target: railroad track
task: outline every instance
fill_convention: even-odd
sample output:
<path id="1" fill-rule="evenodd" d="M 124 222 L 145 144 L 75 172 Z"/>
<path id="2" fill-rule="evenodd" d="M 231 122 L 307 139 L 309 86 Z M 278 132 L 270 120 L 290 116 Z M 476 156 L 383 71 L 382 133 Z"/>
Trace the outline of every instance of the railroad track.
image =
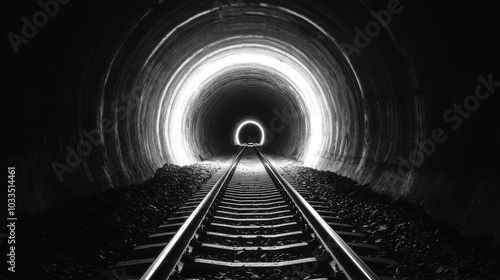
<path id="1" fill-rule="evenodd" d="M 332 212 L 320 199 L 316 198 L 306 189 L 293 183 L 293 179 L 286 174 L 281 174 L 256 147 L 244 147 L 227 168 L 218 172 L 189 200 L 153 234 L 148 239 L 145 243 L 135 248 L 127 259 L 117 264 L 115 270 L 120 271 L 118 279 L 285 279 L 381 279 L 386 279 L 395 274 L 396 262 L 382 257 L 379 247 L 366 243 L 366 237 L 355 230 Z"/>

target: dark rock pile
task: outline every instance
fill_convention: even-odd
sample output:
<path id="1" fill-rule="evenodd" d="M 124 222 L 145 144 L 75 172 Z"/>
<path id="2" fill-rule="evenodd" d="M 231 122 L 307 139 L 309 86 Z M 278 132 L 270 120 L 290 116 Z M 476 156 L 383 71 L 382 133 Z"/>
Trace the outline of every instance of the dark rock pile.
<path id="1" fill-rule="evenodd" d="M 144 183 L 113 189 L 74 201 L 70 204 L 40 216 L 20 216 L 17 241 L 19 250 L 17 273 L 18 279 L 95 279 L 105 270 L 119 261 L 140 241 L 144 239 L 214 174 L 220 167 L 216 164 L 198 164 L 180 167 L 170 163 L 157 170 L 155 176 Z"/>
<path id="2" fill-rule="evenodd" d="M 361 186 L 351 179 L 330 172 L 301 167 L 289 162 L 281 167 L 297 181 L 311 191 L 319 198 L 325 201 L 341 217 L 359 231 L 369 236 L 369 242 L 381 247 L 387 257 L 397 260 L 400 264 L 398 278 L 410 279 L 500 279 L 500 249 L 492 245 L 493 239 L 487 236 L 477 239 L 467 236 L 461 235 L 457 230 L 442 223 L 435 221 L 420 208 L 400 200 L 394 200 L 389 196 L 372 192 L 368 186 Z"/>

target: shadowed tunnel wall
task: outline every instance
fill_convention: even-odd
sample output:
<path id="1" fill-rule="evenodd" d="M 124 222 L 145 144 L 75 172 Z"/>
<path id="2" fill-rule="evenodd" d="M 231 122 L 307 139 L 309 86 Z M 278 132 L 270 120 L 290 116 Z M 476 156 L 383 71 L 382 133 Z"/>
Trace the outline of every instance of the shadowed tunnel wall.
<path id="1" fill-rule="evenodd" d="M 271 1 L 238 3 L 187 1 L 148 2 L 144 1 L 73 1 L 63 5 L 26 41 L 15 45 L 8 39 L 7 82 L 16 94 L 9 95 L 8 119 L 13 126 L 9 140 L 8 160 L 19 169 L 18 205 L 23 212 L 38 213 L 83 195 L 146 180 L 164 163 L 189 164 L 232 149 L 231 140 L 238 122 L 249 118 L 257 120 L 266 127 L 267 150 L 302 161 L 308 166 L 337 172 L 370 186 L 375 190 L 422 205 L 434 218 L 446 221 L 469 233 L 486 233 L 499 238 L 499 147 L 497 82 L 500 78 L 494 69 L 494 38 L 499 36 L 490 19 L 493 9 L 487 4 L 461 4 L 400 1 L 343 1 Z M 43 8 L 35 2 L 23 8 L 12 4 L 7 33 L 12 32 L 24 37 L 22 16 L 29 18 Z M 380 18 L 373 11 L 380 11 L 385 15 Z M 460 113 L 453 104 L 463 105 Z"/>

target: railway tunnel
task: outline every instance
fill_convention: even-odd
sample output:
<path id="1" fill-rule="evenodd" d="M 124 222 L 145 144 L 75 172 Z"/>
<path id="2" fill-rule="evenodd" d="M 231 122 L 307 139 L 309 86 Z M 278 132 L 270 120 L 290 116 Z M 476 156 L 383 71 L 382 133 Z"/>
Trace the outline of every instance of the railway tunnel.
<path id="1" fill-rule="evenodd" d="M 6 110 L 8 117 L 7 160 L 18 169 L 17 212 L 37 215 L 81 197 L 147 180 L 164 164 L 189 165 L 235 149 L 237 142 L 261 143 L 264 151 L 301 162 L 305 166 L 334 172 L 352 179 L 376 192 L 420 206 L 434 219 L 445 222 L 464 233 L 496 239 L 500 238 L 499 171 L 498 88 L 500 84 L 495 39 L 499 35 L 492 4 L 488 1 L 479 3 L 432 3 L 426 1 L 130 1 L 53 1 L 2 4 L 9 13 L 6 34 L 7 53 L 5 82 L 10 90 Z"/>

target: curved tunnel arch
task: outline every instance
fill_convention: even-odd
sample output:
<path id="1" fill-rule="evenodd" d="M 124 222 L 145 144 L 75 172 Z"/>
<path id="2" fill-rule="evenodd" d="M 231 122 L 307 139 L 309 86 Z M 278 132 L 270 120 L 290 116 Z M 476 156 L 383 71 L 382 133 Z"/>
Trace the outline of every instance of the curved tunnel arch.
<path id="1" fill-rule="evenodd" d="M 453 222 L 474 224 L 475 214 L 455 213 L 458 204 L 473 204 L 471 192 L 482 190 L 482 185 L 469 189 L 464 186 L 457 190 L 454 170 L 465 167 L 447 167 L 449 155 L 460 154 L 466 140 L 459 133 L 451 135 L 442 152 L 400 172 L 400 157 L 407 158 L 418 146 L 417 142 L 431 136 L 432 128 L 442 125 L 442 112 L 459 99 L 449 85 L 435 90 L 438 78 L 431 80 L 433 67 L 407 36 L 409 30 L 399 29 L 398 17 L 358 53 L 351 54 L 342 47 L 342 43 L 353 42 L 355 27 L 361 27 L 373 20 L 368 3 L 344 0 L 329 2 L 310 0 L 289 1 L 269 0 L 214 7 L 212 3 L 187 0 L 156 4 L 128 1 L 121 3 L 94 3 L 90 6 L 67 6 L 68 16 L 62 10 L 59 19 L 68 23 L 67 35 L 33 40 L 30 44 L 42 47 L 29 49 L 26 53 L 41 60 L 25 68 L 34 67 L 36 74 L 36 65 L 54 65 L 58 76 L 48 78 L 46 88 L 56 96 L 47 95 L 42 102 L 50 113 L 45 121 L 51 125 L 39 125 L 40 133 L 27 144 L 33 152 L 27 157 L 36 159 L 32 163 L 17 155 L 21 165 L 34 172 L 25 180 L 30 187 L 20 188 L 20 195 L 26 203 L 20 206 L 22 210 L 35 212 L 55 204 L 59 197 L 67 198 L 142 181 L 153 175 L 155 170 L 167 162 L 183 165 L 206 159 L 228 149 L 236 120 L 249 116 L 256 116 L 266 129 L 266 149 L 302 161 L 308 166 L 336 172 L 370 185 L 374 189 L 421 204 L 438 218 L 450 215 Z M 79 165 L 67 165 L 67 153 L 95 129 L 102 141 L 89 156 L 83 157 Z M 62 184 L 54 173 L 51 162 L 66 164 L 70 170 L 62 175 Z M 448 195 L 463 199 L 442 207 L 437 206 Z M 418 31 L 419 15 L 408 10 Z M 23 99 L 39 100 L 41 95 L 36 96 Z M 484 223 L 495 228 L 491 219 Z M 442 92 L 445 97 L 437 96 L 436 92 Z M 30 116 L 28 108 L 24 114 Z"/>
<path id="2" fill-rule="evenodd" d="M 158 142 L 164 144 L 159 146 L 162 154 L 162 146 L 169 147 L 168 154 L 172 156 L 174 163 L 184 164 L 196 162 L 192 150 L 197 148 L 188 146 L 192 139 L 188 134 L 183 132 L 184 138 L 184 143 L 180 143 L 176 140 L 169 137 L 173 132 L 186 127 L 182 122 L 188 119 L 191 104 L 204 93 L 203 88 L 226 73 L 242 69 L 245 76 L 247 72 L 257 71 L 263 73 L 270 72 L 281 77 L 295 94 L 296 98 L 300 98 L 305 107 L 308 124 L 308 144 L 306 145 L 304 158 L 306 162 L 311 161 L 314 154 L 318 153 L 316 149 L 320 148 L 321 135 L 325 135 L 324 129 L 329 129 L 325 125 L 325 120 L 322 116 L 332 115 L 322 104 L 326 104 L 325 100 L 321 101 L 323 90 L 318 86 L 318 82 L 305 70 L 303 65 L 296 66 L 297 68 L 291 67 L 293 58 L 288 58 L 285 53 L 280 53 L 275 49 L 271 49 L 271 55 L 265 46 L 234 45 L 227 49 L 222 49 L 217 51 L 222 57 L 221 59 L 213 58 L 211 54 L 207 56 L 210 61 L 206 67 L 196 63 L 192 68 L 198 71 L 193 78 L 189 72 L 183 76 L 183 80 L 189 80 L 188 85 L 181 84 L 171 91 L 165 109 L 159 108 L 158 112 L 169 112 L 166 116 L 160 113 L 157 117 L 157 125 L 161 122 L 170 125 L 163 130 L 163 137 L 158 133 Z M 167 86 L 161 98 L 160 105 L 164 103 L 164 97 L 169 91 Z M 233 49 L 236 54 L 224 54 L 227 50 L 229 53 Z M 281 62 L 287 58 L 289 64 Z M 162 130 L 157 126 L 157 130 Z M 185 155 L 180 154 L 185 151 Z"/>
<path id="3" fill-rule="evenodd" d="M 161 99 L 153 101 L 145 100 L 144 104 L 151 102 L 160 106 L 149 122 L 157 122 L 156 130 L 146 130 L 157 135 L 150 135 L 148 139 L 158 138 L 148 146 L 158 151 L 150 160 L 158 165 L 165 161 L 181 164 L 192 163 L 201 158 L 209 157 L 215 149 L 200 140 L 208 137 L 199 134 L 185 122 L 191 122 L 191 105 L 200 101 L 202 95 L 217 98 L 217 88 L 209 83 L 212 79 L 216 83 L 225 75 L 237 80 L 248 74 L 282 73 L 280 80 L 274 74 L 272 79 L 287 83 L 271 90 L 275 91 L 283 88 L 303 105 L 297 113 L 302 121 L 294 128 L 304 140 L 296 146 L 292 143 L 281 143 L 282 148 L 279 152 L 293 156 L 309 165 L 341 171 L 346 174 L 366 170 L 365 161 L 372 145 L 359 140 L 368 141 L 367 136 L 371 133 L 366 102 L 366 96 L 358 76 L 352 67 L 352 63 L 338 46 L 338 42 L 316 23 L 297 12 L 277 6 L 263 4 L 259 7 L 237 7 L 232 10 L 233 14 L 225 19 L 224 25 L 225 31 L 221 34 L 218 29 L 197 32 L 210 32 L 209 43 L 192 45 L 196 33 L 184 30 L 188 35 L 178 39 L 191 43 L 188 47 L 175 40 L 176 47 L 192 54 L 176 62 L 163 60 L 174 46 L 168 46 L 170 36 L 175 38 L 176 32 L 170 31 L 167 36 L 160 39 L 153 52 L 141 66 L 137 83 L 142 87 L 141 75 L 156 81 L 161 70 L 151 65 L 179 65 L 170 68 L 169 77 L 159 87 L 150 89 L 142 94 L 161 91 Z M 409 142 L 423 133 L 425 120 L 422 114 L 412 108 L 421 108 L 420 99 L 415 99 L 416 104 L 401 109 L 387 110 L 396 114 L 406 113 L 405 120 L 415 121 L 415 131 L 404 131 Z M 199 13 L 173 29 L 180 32 L 195 20 L 200 20 L 200 25 L 207 22 L 219 24 L 215 8 Z M 287 79 L 286 71 L 279 69 L 280 62 L 264 64 L 272 59 L 286 61 L 283 65 L 298 64 L 304 73 Z M 248 12 L 261 9 L 265 11 L 274 25 L 257 25 L 254 17 L 262 17 Z M 305 34 L 297 33 L 295 28 L 283 26 L 282 16 L 298 22 Z M 358 172 L 357 180 L 369 183 L 373 172 Z M 181 131 L 181 139 L 168 137 L 187 126 L 192 133 Z M 318 36 L 318 42 L 311 44 L 311 34 Z M 394 116 L 390 122 L 398 123 L 400 117 Z M 242 25 L 246 27 L 241 35 L 237 34 Z M 349 135 L 356 137 L 353 141 L 345 141 Z M 269 36 L 269 27 L 277 29 Z M 403 152 L 393 145 L 394 152 Z M 387 123 L 386 128 L 396 125 Z M 246 23 L 242 16 L 249 18 Z M 371 142 L 378 146 L 383 143 Z M 155 69 L 152 74 L 149 69 Z M 257 86 L 263 81 L 257 81 Z"/>

